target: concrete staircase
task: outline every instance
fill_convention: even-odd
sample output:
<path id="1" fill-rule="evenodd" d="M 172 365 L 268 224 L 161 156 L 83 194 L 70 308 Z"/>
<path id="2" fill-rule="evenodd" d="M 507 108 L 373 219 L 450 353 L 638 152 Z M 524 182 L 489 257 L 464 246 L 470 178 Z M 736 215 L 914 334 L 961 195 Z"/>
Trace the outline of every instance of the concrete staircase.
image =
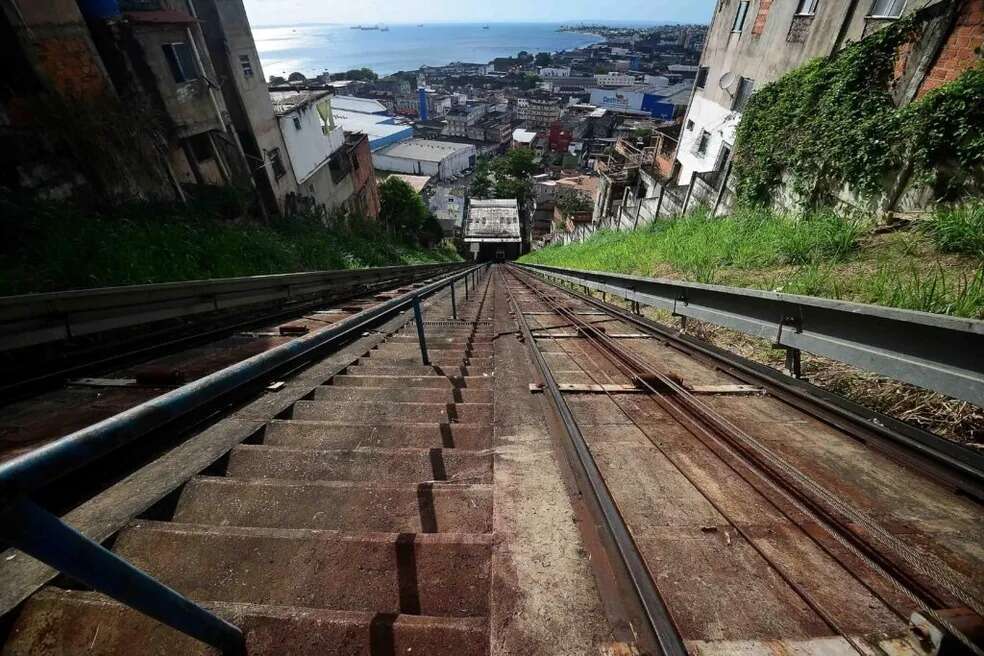
<path id="1" fill-rule="evenodd" d="M 149 574 L 244 628 L 248 655 L 486 655 L 489 650 L 488 624 L 493 540 L 492 440 L 493 376 L 491 309 L 481 293 L 487 278 L 467 303 L 460 304 L 458 323 L 443 319 L 449 309 L 429 311 L 424 319 L 442 319 L 426 329 L 432 366 L 422 365 L 413 323 L 292 407 L 289 417 L 270 422 L 255 442 L 231 450 L 221 475 L 199 475 L 183 487 L 168 521 L 136 520 L 116 536 L 112 550 Z M 55 654 L 212 654 L 214 650 L 94 592 L 50 586 L 27 601 L 12 628 L 2 655 Z"/>

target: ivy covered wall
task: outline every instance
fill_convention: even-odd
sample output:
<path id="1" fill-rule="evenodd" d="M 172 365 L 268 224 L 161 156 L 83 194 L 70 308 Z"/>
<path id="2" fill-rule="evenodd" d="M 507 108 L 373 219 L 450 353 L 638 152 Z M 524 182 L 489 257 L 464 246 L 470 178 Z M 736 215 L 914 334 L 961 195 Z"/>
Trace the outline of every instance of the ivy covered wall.
<path id="1" fill-rule="evenodd" d="M 734 164 L 738 202 L 744 204 L 772 204 L 778 196 L 795 198 L 798 205 L 808 207 L 831 204 L 847 194 L 870 209 L 892 210 L 903 190 L 919 189 L 931 200 L 952 200 L 984 191 L 984 65 L 980 58 L 980 43 L 971 44 L 972 60 L 962 60 L 961 72 L 942 85 L 931 84 L 932 65 L 949 43 L 967 38 L 953 33 L 982 0 L 952 0 L 915 13 L 829 57 L 813 60 L 761 89 L 750 100 L 737 131 Z"/>

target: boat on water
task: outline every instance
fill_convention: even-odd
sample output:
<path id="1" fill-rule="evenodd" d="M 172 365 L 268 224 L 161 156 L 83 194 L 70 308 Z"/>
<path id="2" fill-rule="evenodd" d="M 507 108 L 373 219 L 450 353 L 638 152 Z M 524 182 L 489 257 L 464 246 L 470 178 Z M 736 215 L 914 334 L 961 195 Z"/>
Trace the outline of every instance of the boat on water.
<path id="1" fill-rule="evenodd" d="M 483 30 L 487 30 L 491 28 L 487 25 L 486 25 L 482 27 Z"/>

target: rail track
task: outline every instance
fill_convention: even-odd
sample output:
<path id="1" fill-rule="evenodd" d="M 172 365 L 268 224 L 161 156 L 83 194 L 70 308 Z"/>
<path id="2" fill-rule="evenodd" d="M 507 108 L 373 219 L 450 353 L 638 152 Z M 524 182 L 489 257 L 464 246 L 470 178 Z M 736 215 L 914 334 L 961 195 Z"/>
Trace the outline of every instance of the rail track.
<path id="1" fill-rule="evenodd" d="M 869 427 L 772 379 L 705 352 L 636 316 L 557 286 L 517 266 L 466 269 L 363 299 L 358 311 L 328 325 L 307 335 L 282 335 L 263 361 L 292 348 L 288 358 L 245 376 L 242 363 L 210 362 L 200 378 L 103 417 L 100 430 L 75 423 L 87 445 L 125 439 L 156 447 L 68 451 L 59 439 L 0 466 L 1 539 L 35 552 L 45 565 L 12 548 L 0 554 L 3 654 L 369 654 L 687 654 L 810 653 L 893 656 L 979 653 L 984 575 L 984 515 L 973 476 L 900 441 L 878 438 Z M 155 404 L 192 404 L 214 380 L 224 377 L 239 395 L 214 394 L 176 428 L 144 410 Z M 52 511 L 93 543 L 77 542 L 92 561 L 50 546 L 60 530 Z M 78 471 L 68 478 L 38 473 L 36 461 L 52 457 Z M 92 563 L 110 563 L 111 576 L 92 575 Z M 45 413 L 25 400 L 17 417 Z"/>

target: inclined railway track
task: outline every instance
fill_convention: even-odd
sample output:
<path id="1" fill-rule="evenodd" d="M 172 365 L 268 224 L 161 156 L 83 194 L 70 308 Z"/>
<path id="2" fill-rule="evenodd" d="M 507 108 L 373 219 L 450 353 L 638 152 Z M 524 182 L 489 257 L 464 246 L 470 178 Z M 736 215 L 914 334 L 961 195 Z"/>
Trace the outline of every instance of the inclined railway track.
<path id="1" fill-rule="evenodd" d="M 869 439 L 871 430 L 770 378 L 696 350 L 642 319 L 509 266 L 471 268 L 370 297 L 330 320 L 322 306 L 299 321 L 310 332 L 279 336 L 272 348 L 223 369 L 213 362 L 203 376 L 1 466 L 2 538 L 27 550 L 65 540 L 92 555 L 88 570 L 73 556 L 75 548 L 36 551 L 53 569 L 12 548 L 0 554 L 3 656 L 92 653 L 204 654 L 223 653 L 368 655 L 647 654 L 710 656 L 756 653 L 918 656 L 907 625 L 915 612 L 968 652 L 978 654 L 984 561 L 981 500 L 964 471 L 943 471 L 948 455 L 926 464 L 919 450 Z M 135 569 L 99 575 L 108 563 L 97 542 Z M 139 460 L 119 444 L 156 444 Z M 64 482 L 103 478 L 83 495 Z M 52 534 L 30 529 L 39 516 Z M 175 416 L 157 414 L 160 407 L 181 408 Z M 76 528 L 85 539 L 62 532 L 64 524 Z"/>
<path id="2" fill-rule="evenodd" d="M 644 414 L 627 402 L 640 392 L 707 451 L 716 455 L 730 470 L 792 524 L 800 526 L 806 538 L 904 624 L 913 610 L 929 617 L 971 652 L 981 654 L 980 647 L 938 610 L 959 606 L 981 615 L 980 585 L 936 556 L 899 538 L 851 503 L 826 488 L 703 401 L 663 364 L 642 355 L 625 344 L 632 341 L 611 336 L 603 321 L 585 319 L 585 309 L 599 306 L 510 266 L 513 288 L 520 288 L 540 306 L 554 313 L 565 330 L 573 329 L 575 334 L 553 339 L 548 331 L 533 334 L 516 298 L 512 302 L 539 360 L 550 392 L 568 418 L 568 432 L 579 445 L 578 454 L 596 496 L 607 497 L 611 505 L 619 505 L 603 480 L 599 481 L 593 454 L 564 398 L 578 392 L 599 393 L 632 424 L 637 433 L 644 434 L 663 458 L 757 555 L 831 630 L 860 654 L 879 648 L 878 643 L 866 644 L 853 627 L 848 629 L 829 601 L 817 597 L 815 580 L 804 585 L 801 573 L 773 553 L 754 534 L 754 527 L 738 519 L 725 501 L 717 497 L 681 461 L 681 454 L 665 447 L 656 431 L 646 431 Z M 658 569 L 648 562 L 650 580 L 639 582 L 638 561 L 643 560 L 631 534 L 631 522 L 616 510 L 617 516 L 605 519 L 634 575 L 636 594 L 646 607 L 663 653 L 679 653 L 682 638 L 679 625 L 673 621 L 673 605 L 659 598 Z M 540 350 L 549 341 L 589 384 L 566 385 L 567 392 L 562 392 Z M 881 579 L 882 586 L 871 584 L 872 574 Z M 826 535 L 817 536 L 818 526 Z M 609 311 L 608 318 L 620 318 Z"/>

